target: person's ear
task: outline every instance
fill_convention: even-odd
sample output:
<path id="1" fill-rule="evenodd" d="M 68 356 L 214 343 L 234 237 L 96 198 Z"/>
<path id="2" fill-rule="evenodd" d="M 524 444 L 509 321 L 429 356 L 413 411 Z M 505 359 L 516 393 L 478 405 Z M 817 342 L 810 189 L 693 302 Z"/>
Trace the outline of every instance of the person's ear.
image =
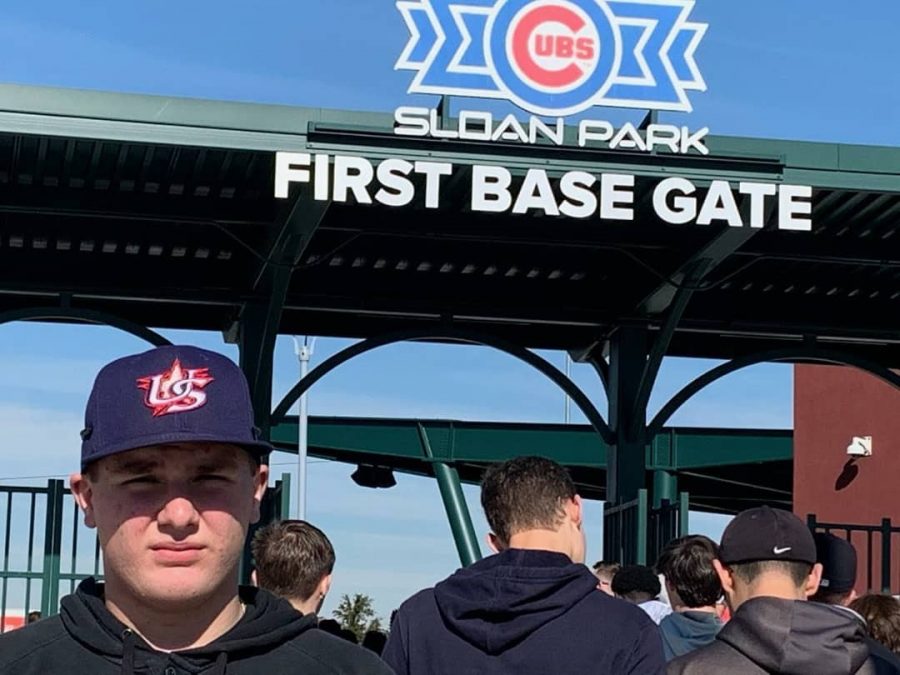
<path id="1" fill-rule="evenodd" d="M 576 494 L 572 499 L 566 503 L 565 510 L 568 517 L 576 527 L 580 531 L 583 525 L 583 503 L 581 497 Z"/>
<path id="2" fill-rule="evenodd" d="M 491 551 L 496 554 L 506 549 L 499 537 L 493 532 L 489 532 L 486 536 L 486 541 Z"/>
<path id="3" fill-rule="evenodd" d="M 251 512 L 250 525 L 259 522 L 261 515 L 261 503 L 268 486 L 269 469 L 268 465 L 261 464 L 258 469 L 254 477 L 253 511 Z"/>
<path id="4" fill-rule="evenodd" d="M 729 568 L 725 566 L 718 560 L 714 558 L 713 562 L 713 566 L 719 578 L 723 591 L 727 598 L 732 596 L 734 593 L 734 579 L 733 574 Z"/>
<path id="5" fill-rule="evenodd" d="M 323 577 L 323 578 L 320 582 L 317 590 L 319 594 L 320 599 L 323 600 L 327 595 L 330 591 L 332 584 L 332 579 L 333 575 L 329 573 Z"/>
<path id="6" fill-rule="evenodd" d="M 70 489 L 77 504 L 84 514 L 84 522 L 87 527 L 92 528 L 96 528 L 96 524 L 93 506 L 93 487 L 89 478 L 85 475 L 81 473 L 72 473 L 69 480 Z"/>
<path id="7" fill-rule="evenodd" d="M 251 571 L 250 579 L 251 585 L 255 587 L 259 587 L 258 578 L 256 568 Z"/>
<path id="8" fill-rule="evenodd" d="M 819 563 L 814 564 L 806 582 L 804 590 L 807 598 L 813 596 L 818 591 L 823 571 L 823 565 Z"/>

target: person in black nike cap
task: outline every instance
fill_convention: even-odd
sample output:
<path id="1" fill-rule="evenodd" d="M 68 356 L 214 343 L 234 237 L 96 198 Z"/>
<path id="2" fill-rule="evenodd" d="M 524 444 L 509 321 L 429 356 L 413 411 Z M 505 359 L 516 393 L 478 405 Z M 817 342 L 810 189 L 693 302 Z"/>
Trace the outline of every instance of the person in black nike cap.
<path id="1" fill-rule="evenodd" d="M 71 490 L 88 526 L 96 529 L 103 556 L 104 584 L 89 578 L 61 602 L 61 613 L 0 637 L 0 672 L 4 675 L 256 675 L 263 673 L 386 675 L 391 672 L 375 655 L 317 630 L 315 616 L 303 616 L 286 603 L 263 591 L 238 587 L 238 569 L 249 525 L 260 518 L 260 502 L 267 487 L 268 469 L 264 461 L 271 448 L 254 427 L 248 385 L 240 369 L 224 356 L 194 347 L 166 346 L 112 362 L 99 372 L 87 405 L 82 441 L 81 470 L 70 477 Z"/>
<path id="2" fill-rule="evenodd" d="M 855 618 L 867 629 L 866 641 L 876 672 L 880 675 L 900 675 L 900 659 L 896 654 L 869 635 L 869 627 L 865 618 L 853 609 L 851 604 L 858 598 L 855 588 L 857 573 L 857 553 L 852 543 L 830 533 L 820 532 L 815 534 L 817 558 L 823 569 L 818 590 L 810 599 L 814 601 L 838 608 Z"/>
<path id="3" fill-rule="evenodd" d="M 667 673 L 693 675 L 717 673 L 748 675 L 762 674 L 869 675 L 876 672 L 870 658 L 862 625 L 852 616 L 836 608 L 806 601 L 819 587 L 822 573 L 813 536 L 801 520 L 789 512 L 764 506 L 745 511 L 737 515 L 723 533 L 717 560 L 713 561 L 733 615 L 710 645 L 669 662 Z"/>

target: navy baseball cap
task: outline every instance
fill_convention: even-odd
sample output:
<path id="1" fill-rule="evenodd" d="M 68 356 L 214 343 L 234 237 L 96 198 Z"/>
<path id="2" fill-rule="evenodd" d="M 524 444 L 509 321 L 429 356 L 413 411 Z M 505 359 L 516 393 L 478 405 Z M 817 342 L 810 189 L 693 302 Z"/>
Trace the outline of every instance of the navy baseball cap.
<path id="1" fill-rule="evenodd" d="M 258 459 L 272 451 L 271 445 L 260 437 L 260 432 L 254 425 L 253 410 L 246 378 L 235 363 L 221 354 L 190 346 L 164 346 L 139 354 L 118 359 L 105 366 L 96 377 L 86 408 L 81 457 L 81 469 L 101 458 L 139 448 L 163 444 L 201 442 L 230 444 L 242 447 Z"/>
<path id="2" fill-rule="evenodd" d="M 817 562 L 816 548 L 813 535 L 804 523 L 793 513 L 783 510 L 764 506 L 742 511 L 727 526 L 722 536 L 718 559 L 725 565 L 762 561 L 772 561 L 777 560 L 801 562 L 813 565 Z"/>
<path id="3" fill-rule="evenodd" d="M 817 552 L 817 561 L 823 565 L 822 577 L 820 583 L 820 588 L 836 593 L 847 593 L 855 587 L 857 572 L 857 556 L 854 546 L 848 541 L 829 533 L 820 532 L 815 534 L 815 540 Z"/>

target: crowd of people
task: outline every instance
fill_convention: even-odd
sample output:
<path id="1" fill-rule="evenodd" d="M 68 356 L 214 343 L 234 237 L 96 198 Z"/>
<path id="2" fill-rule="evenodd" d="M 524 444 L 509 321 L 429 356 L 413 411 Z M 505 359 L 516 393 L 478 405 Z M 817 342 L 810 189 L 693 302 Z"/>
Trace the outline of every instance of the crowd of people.
<path id="1" fill-rule="evenodd" d="M 652 567 L 605 561 L 586 567 L 584 507 L 566 468 L 544 457 L 520 457 L 488 468 L 481 483 L 481 503 L 489 526 L 492 555 L 413 595 L 394 612 L 388 634 L 373 630 L 357 645 L 358 635 L 319 614 L 332 583 L 337 554 L 324 532 L 304 521 L 278 521 L 261 528 L 252 539 L 252 586 L 238 586 L 241 555 L 251 524 L 257 522 L 269 474 L 264 458 L 272 449 L 255 427 L 247 383 L 238 367 L 222 355 L 191 347 L 162 347 L 108 364 L 97 376 L 86 410 L 80 470 L 70 477 L 71 489 L 88 525 L 97 529 L 104 562 L 104 583 L 89 578 L 61 602 L 61 612 L 0 637 L 0 672 L 4 675 L 248 675 L 290 673 L 341 675 L 604 674 L 764 674 L 827 675 L 900 673 L 900 601 L 889 595 L 857 595 L 857 556 L 850 542 L 827 533 L 813 534 L 793 513 L 765 506 L 742 511 L 728 524 L 719 543 L 700 535 L 677 538 L 665 547 Z"/>

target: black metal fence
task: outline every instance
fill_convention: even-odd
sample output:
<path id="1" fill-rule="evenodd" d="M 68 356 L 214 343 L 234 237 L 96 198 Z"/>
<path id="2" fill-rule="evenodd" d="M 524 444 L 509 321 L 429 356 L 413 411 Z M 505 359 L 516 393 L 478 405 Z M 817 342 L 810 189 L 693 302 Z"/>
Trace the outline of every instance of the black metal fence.
<path id="1" fill-rule="evenodd" d="M 604 559 L 625 564 L 653 564 L 664 546 L 673 538 L 686 535 L 689 530 L 689 493 L 679 493 L 678 500 L 674 502 L 664 499 L 659 507 L 650 507 L 648 501 L 648 491 L 643 489 L 638 492 L 637 498 L 620 505 L 606 505 L 604 509 Z"/>
<path id="2" fill-rule="evenodd" d="M 814 532 L 829 532 L 842 537 L 853 544 L 857 551 L 861 567 L 858 571 L 858 580 L 865 581 L 866 589 L 890 593 L 900 592 L 900 569 L 895 571 L 895 567 L 900 567 L 900 556 L 891 556 L 896 546 L 900 546 L 900 525 L 893 525 L 891 518 L 883 518 L 880 525 L 870 525 L 820 522 L 814 514 L 809 514 L 806 519 L 810 530 Z"/>

